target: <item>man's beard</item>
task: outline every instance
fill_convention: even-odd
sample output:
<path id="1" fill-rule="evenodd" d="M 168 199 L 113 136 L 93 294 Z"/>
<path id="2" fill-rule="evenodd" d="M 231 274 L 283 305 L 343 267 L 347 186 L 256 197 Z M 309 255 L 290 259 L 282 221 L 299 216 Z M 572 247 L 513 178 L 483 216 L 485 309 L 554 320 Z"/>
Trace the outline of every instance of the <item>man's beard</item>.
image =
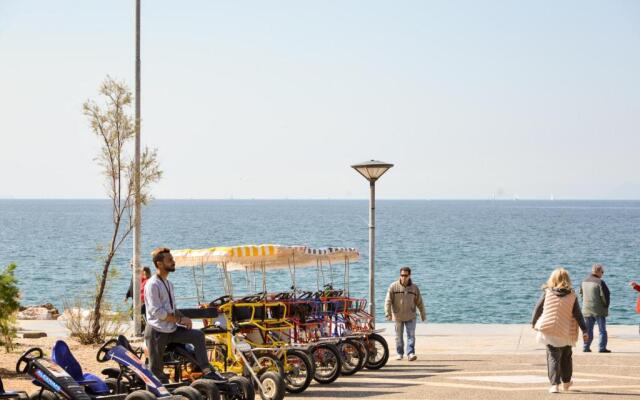
<path id="1" fill-rule="evenodd" d="M 171 265 L 173 266 L 165 266 L 165 270 L 168 272 L 174 272 L 175 270 L 175 265 Z"/>

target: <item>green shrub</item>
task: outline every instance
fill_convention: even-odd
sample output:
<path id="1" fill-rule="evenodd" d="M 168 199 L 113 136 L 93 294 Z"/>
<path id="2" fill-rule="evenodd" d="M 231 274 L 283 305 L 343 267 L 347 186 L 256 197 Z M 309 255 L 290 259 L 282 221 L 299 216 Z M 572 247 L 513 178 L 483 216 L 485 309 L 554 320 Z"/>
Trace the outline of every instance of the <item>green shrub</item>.
<path id="1" fill-rule="evenodd" d="M 17 265 L 12 263 L 5 267 L 4 271 L 0 275 L 0 345 L 4 346 L 8 353 L 13 349 L 13 339 L 16 333 L 16 329 L 15 325 L 16 319 L 16 314 L 19 309 L 19 290 L 17 286 L 17 281 L 14 275 L 14 271 Z"/>

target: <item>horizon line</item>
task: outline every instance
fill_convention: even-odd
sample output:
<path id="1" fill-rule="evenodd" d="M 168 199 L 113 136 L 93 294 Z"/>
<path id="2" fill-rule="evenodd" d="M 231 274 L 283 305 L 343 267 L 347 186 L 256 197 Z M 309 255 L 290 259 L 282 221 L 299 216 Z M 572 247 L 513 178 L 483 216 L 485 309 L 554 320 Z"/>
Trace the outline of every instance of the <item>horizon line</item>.
<path id="1" fill-rule="evenodd" d="M 547 201 L 551 202 L 556 201 L 640 201 L 640 198 L 557 198 L 551 199 L 542 197 L 520 198 L 451 198 L 445 197 L 423 198 L 378 198 L 377 196 L 376 201 L 489 201 L 508 202 L 531 201 Z M 157 201 L 276 201 L 359 201 L 368 200 L 368 198 L 322 197 L 297 198 L 281 197 L 266 197 L 260 198 L 256 197 L 220 198 L 179 198 L 168 197 L 164 198 L 153 198 L 150 202 Z M 111 198 L 99 197 L 79 197 L 75 198 L 69 197 L 20 197 L 0 196 L 0 201 L 7 200 L 59 200 L 82 201 L 90 200 L 101 201 L 106 201 Z"/>

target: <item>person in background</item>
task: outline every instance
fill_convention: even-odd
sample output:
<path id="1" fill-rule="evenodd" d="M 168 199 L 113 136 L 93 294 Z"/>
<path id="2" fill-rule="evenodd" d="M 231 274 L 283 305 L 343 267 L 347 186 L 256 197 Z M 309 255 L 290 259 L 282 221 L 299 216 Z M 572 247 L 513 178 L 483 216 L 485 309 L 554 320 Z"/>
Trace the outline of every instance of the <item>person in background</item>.
<path id="1" fill-rule="evenodd" d="M 597 323 L 600 335 L 599 348 L 599 353 L 610 353 L 611 351 L 607 349 L 608 337 L 606 326 L 606 316 L 607 318 L 610 302 L 610 292 L 606 284 L 602 278 L 604 274 L 604 267 L 600 264 L 593 264 L 591 275 L 584 280 L 581 285 L 580 292 L 583 301 L 582 310 L 587 326 L 588 338 L 584 343 L 583 352 L 591 352 L 590 347 L 594 337 L 593 333 L 595 324 Z"/>
<path id="2" fill-rule="evenodd" d="M 144 315 L 146 311 L 144 300 L 144 288 L 147 281 L 151 276 L 151 272 L 149 267 L 143 267 L 143 272 L 141 276 L 140 290 L 141 308 L 141 314 Z M 133 298 L 132 291 L 133 293 L 133 277 L 128 288 L 124 302 L 127 303 L 129 298 Z M 143 330 L 144 328 L 144 322 L 143 324 Z"/>
<path id="3" fill-rule="evenodd" d="M 637 291 L 640 292 L 640 284 L 639 284 L 634 281 L 632 281 L 631 283 L 630 281 L 630 286 Z M 636 304 L 636 311 L 639 315 L 640 313 L 640 293 L 639 295 Z M 640 333 L 640 322 L 639 324 L 639 335 Z"/>
<path id="4" fill-rule="evenodd" d="M 422 322 L 426 321 L 426 313 L 422 297 L 419 288 L 411 281 L 411 269 L 407 266 L 400 267 L 400 276 L 399 280 L 394 282 L 390 285 L 386 295 L 385 304 L 385 315 L 386 319 L 395 321 L 396 344 L 397 360 L 402 360 L 404 352 L 404 331 L 406 328 L 407 336 L 407 357 L 409 361 L 413 361 L 417 359 L 415 351 L 416 309 L 420 312 Z"/>
<path id="5" fill-rule="evenodd" d="M 565 391 L 571 390 L 573 366 L 572 357 L 572 347 L 576 345 L 578 338 L 578 325 L 583 333 L 583 340 L 587 340 L 586 325 L 577 298 L 572 286 L 568 271 L 562 267 L 558 267 L 552 272 L 543 288 L 543 294 L 534 308 L 531 322 L 532 326 L 537 332 L 537 342 L 546 346 L 547 356 L 548 377 L 551 384 L 549 393 L 559 393 L 559 387 L 561 382 Z"/>

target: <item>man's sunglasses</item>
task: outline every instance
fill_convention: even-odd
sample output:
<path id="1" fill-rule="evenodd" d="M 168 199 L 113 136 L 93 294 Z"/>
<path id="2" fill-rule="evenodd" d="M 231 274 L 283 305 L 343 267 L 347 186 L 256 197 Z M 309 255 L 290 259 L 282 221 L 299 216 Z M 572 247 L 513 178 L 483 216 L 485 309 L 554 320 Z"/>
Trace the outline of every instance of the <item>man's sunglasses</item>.
<path id="1" fill-rule="evenodd" d="M 401 277 L 407 277 L 411 275 L 405 274 L 400 274 Z"/>

